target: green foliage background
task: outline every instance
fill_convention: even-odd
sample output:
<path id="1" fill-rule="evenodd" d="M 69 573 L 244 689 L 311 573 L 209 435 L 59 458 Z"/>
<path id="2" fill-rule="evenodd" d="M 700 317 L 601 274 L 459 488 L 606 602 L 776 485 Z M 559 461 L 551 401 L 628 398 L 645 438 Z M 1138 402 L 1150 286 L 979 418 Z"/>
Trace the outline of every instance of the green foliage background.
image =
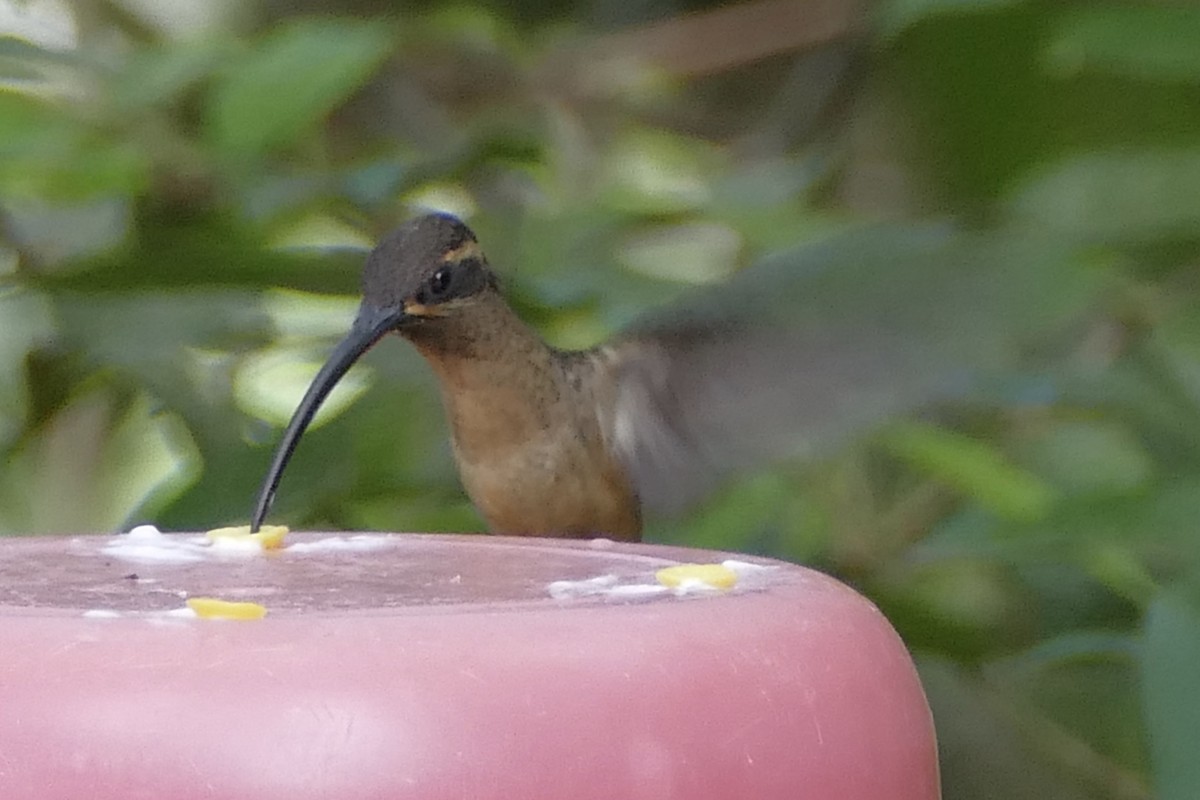
<path id="1" fill-rule="evenodd" d="M 885 609 L 917 657 L 937 720 L 947 798 L 1192 798 L 1200 796 L 1200 128 L 1200 10 L 1187 3 L 895 0 L 863 8 L 805 1 L 724 6 L 716 38 L 687 26 L 705 4 L 562 0 L 509 3 L 261 2 L 7 2 L 0 2 L 12 30 L 0 38 L 0 533 L 105 532 L 147 520 L 171 530 L 243 522 L 279 431 L 308 379 L 352 317 L 363 248 L 419 208 L 435 206 L 467 215 L 524 314 L 560 346 L 587 346 L 693 283 L 725 278 L 767 254 L 886 218 L 911 227 L 938 220 L 1058 247 L 1114 276 L 1087 326 L 1043 345 L 1072 353 L 1070 370 L 1028 373 L 978 406 L 951 411 L 952 427 L 904 422 L 824 460 L 746 477 L 684 520 L 655 521 L 648 539 L 761 553 L 815 565 L 853 583 Z M 481 523 L 457 487 L 434 385 L 414 352 L 392 340 L 375 349 L 306 438 L 282 485 L 275 517 L 310 529 L 479 530 Z M 35 29 L 10 24 L 47 11 L 55 23 Z"/>

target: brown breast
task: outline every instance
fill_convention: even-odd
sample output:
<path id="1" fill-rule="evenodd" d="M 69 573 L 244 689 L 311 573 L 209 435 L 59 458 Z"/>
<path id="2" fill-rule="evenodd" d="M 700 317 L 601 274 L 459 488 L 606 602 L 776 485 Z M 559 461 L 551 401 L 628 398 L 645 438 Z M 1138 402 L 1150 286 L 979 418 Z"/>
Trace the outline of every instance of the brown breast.
<path id="1" fill-rule="evenodd" d="M 454 452 L 465 489 L 494 533 L 575 537 L 604 536 L 622 540 L 639 540 L 642 527 L 638 500 L 614 458 L 599 421 L 599 406 L 610 396 L 597 362 L 586 354 L 564 353 L 551 349 L 522 324 L 475 340 L 469 348 L 446 348 L 435 342 L 412 339 L 437 374 L 452 434 Z"/>

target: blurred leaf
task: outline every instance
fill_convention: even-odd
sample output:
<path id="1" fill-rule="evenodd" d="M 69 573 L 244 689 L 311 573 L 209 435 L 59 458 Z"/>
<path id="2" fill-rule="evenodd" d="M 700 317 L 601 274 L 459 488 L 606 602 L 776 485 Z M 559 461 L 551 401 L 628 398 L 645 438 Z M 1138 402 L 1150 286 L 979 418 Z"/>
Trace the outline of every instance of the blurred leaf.
<path id="1" fill-rule="evenodd" d="M 270 244 L 274 248 L 287 251 L 354 250 L 361 252 L 364 258 L 373 246 L 374 242 L 361 231 L 330 216 L 320 215 L 310 215 L 291 224 L 276 232 Z"/>
<path id="2" fill-rule="evenodd" d="M 218 68 L 230 54 L 230 48 L 224 42 L 209 40 L 173 42 L 169 47 L 135 50 L 112 81 L 112 111 L 119 114 L 137 112 L 149 107 L 164 105 L 178 99 L 183 91 L 197 84 Z"/>
<path id="3" fill-rule="evenodd" d="M 1128 492 L 1145 486 L 1154 475 L 1154 463 L 1150 456 L 1127 428 L 1108 421 L 1058 422 L 1036 438 L 1020 447 L 1021 460 L 1058 488 L 1070 494 L 1087 493 L 1106 494 Z"/>
<path id="4" fill-rule="evenodd" d="M 697 208 L 710 200 L 711 190 L 709 185 L 715 154 L 699 142 L 658 131 L 636 129 L 626 133 L 614 141 L 605 159 L 605 201 L 615 209 L 629 213 L 676 213 Z"/>
<path id="5" fill-rule="evenodd" d="M 1145 343 L 1149 346 L 1134 350 L 1100 373 L 1072 375 L 1058 384 L 1064 402 L 1078 408 L 1098 409 L 1130 425 L 1161 465 L 1168 466 L 1173 470 L 1190 473 L 1200 457 L 1200 407 L 1187 390 L 1188 383 L 1179 381 L 1172 367 L 1183 355 L 1176 352 L 1163 359 L 1156 352 L 1161 340 L 1156 334 Z"/>
<path id="6" fill-rule="evenodd" d="M 328 353 L 316 351 L 310 347 L 293 348 L 277 346 L 245 360 L 234 382 L 234 394 L 239 408 L 251 415 L 280 426 L 285 426 Z M 316 429 L 351 406 L 371 385 L 371 376 L 364 367 L 357 365 L 339 381 L 326 399 L 313 419 L 310 428 Z"/>
<path id="7" fill-rule="evenodd" d="M 0 188 L 6 196 L 31 197 L 42 199 L 72 199 L 89 198 L 99 193 L 136 191 L 144 187 L 148 179 L 148 163 L 145 154 L 132 142 L 108 140 L 99 132 L 72 118 L 69 110 L 0 89 Z"/>
<path id="8" fill-rule="evenodd" d="M 871 594 L 910 646 L 948 654 L 961 661 L 974 663 L 1010 653 L 1015 649 L 1027 646 L 1036 633 L 1036 610 L 1027 602 L 1028 587 L 1021 582 L 1017 573 L 1002 563 L 982 557 L 950 557 L 922 563 L 893 563 L 886 566 L 881 574 L 873 576 L 870 586 Z"/>
<path id="9" fill-rule="evenodd" d="M 51 305 L 45 296 L 29 290 L 0 288 L 0 319 L 4 320 L 0 328 L 0 449 L 16 437 L 24 423 L 27 410 L 27 389 L 24 371 L 25 359 L 32 349 L 49 341 L 53 333 L 53 322 Z"/>
<path id="10" fill-rule="evenodd" d="M 10 90 L 0 89 L 0 142 L 1 152 L 11 157 L 36 148 L 47 128 L 53 127 L 58 120 L 59 114 L 49 103 Z"/>
<path id="11" fill-rule="evenodd" d="M 80 397 L 56 414 L 39 434 L 27 441 L 13 458 L 13 468 L 0 475 L 0 531 L 12 533 L 77 533 L 114 532 L 140 508 L 154 508 L 180 492 L 194 474 L 195 454 L 178 419 L 155 414 L 144 397 L 123 408 L 116 403 L 114 393 L 100 389 Z"/>
<path id="12" fill-rule="evenodd" d="M 473 505 L 461 495 L 444 492 L 435 493 L 427 489 L 408 496 L 398 496 L 394 493 L 384 497 L 378 497 L 356 502 L 348 511 L 356 530 L 374 530 L 408 532 L 434 532 L 465 533 L 483 531 L 484 525 Z"/>
<path id="13" fill-rule="evenodd" d="M 662 226 L 635 234 L 627 238 L 619 253 L 620 260 L 631 269 L 655 277 L 691 283 L 712 283 L 729 276 L 734 272 L 742 242 L 737 232 L 727 226 L 710 223 L 692 223 L 684 225 Z"/>
<path id="14" fill-rule="evenodd" d="M 784 528 L 799 527 L 797 487 L 795 478 L 777 471 L 764 473 L 737 483 L 686 519 L 652 521 L 650 529 L 655 540 L 682 545 L 715 549 L 737 549 L 749 552 L 763 552 L 781 539 Z"/>
<path id="15" fill-rule="evenodd" d="M 31 282 L 48 290 L 102 292 L 134 290 L 158 291 L 244 287 L 284 286 L 291 289 L 327 292 L 357 293 L 363 255 L 359 249 L 278 250 L 266 247 L 265 231 L 226 216 L 195 214 L 184 220 L 148 218 L 142 214 L 138 239 L 127 246 L 72 265 L 72 269 L 31 276 Z"/>
<path id="16" fill-rule="evenodd" d="M 1009 676 L 1035 673 L 1046 668 L 1078 661 L 1113 660 L 1135 660 L 1139 654 L 1138 643 L 1129 636 L 1105 632 L 1085 631 L 1075 631 L 1046 639 L 1022 653 L 995 663 L 992 668 L 998 672 L 1008 673 Z"/>
<path id="17" fill-rule="evenodd" d="M 1200 303 L 1187 303 L 1174 306 L 1159 322 L 1153 331 L 1151 344 L 1155 347 L 1154 352 L 1161 354 L 1163 364 L 1170 372 L 1170 376 L 1178 381 L 1180 393 L 1186 397 L 1187 405 L 1200 412 Z"/>
<path id="18" fill-rule="evenodd" d="M 969 798 L 975 800 L 1091 800 L 1096 796 L 1053 767 L 1051 751 L 1029 741 L 1018 714 L 1006 697 L 998 697 L 971 671 L 944 660 L 923 656 L 918 661 L 922 682 L 929 696 L 937 730 L 943 794 L 947 798 Z"/>
<path id="19" fill-rule="evenodd" d="M 187 367 L 185 355 L 189 350 L 243 348 L 263 340 L 267 319 L 254 296 L 234 291 L 194 291 L 188 292 L 140 292 L 101 294 L 78 294 L 62 292 L 55 295 L 55 304 L 68 344 L 84 353 L 99 366 L 129 368 L 146 380 L 162 377 L 167 368 L 183 376 Z"/>
<path id="20" fill-rule="evenodd" d="M 957 488 L 986 507 L 1004 516 L 1018 520 L 1033 520 L 1043 517 L 1055 501 L 1056 493 L 1052 487 L 1034 475 L 1013 465 L 993 446 L 941 428 L 919 423 L 901 423 L 890 428 L 884 433 L 883 441 L 890 451 L 920 467 L 939 479 Z"/>
<path id="21" fill-rule="evenodd" d="M 107 195 L 73 203 L 59 202 L 49 204 L 33 198 L 14 199 L 6 208 L 9 235 L 24 254 L 34 259 L 41 269 L 62 268 L 65 262 L 98 256 L 120 245 L 130 233 L 132 222 L 130 204 L 126 197 Z"/>
<path id="22" fill-rule="evenodd" d="M 228 64 L 214 87 L 208 109 L 209 127 L 217 145 L 232 155 L 252 155 L 296 141 L 299 136 L 310 133 L 317 122 L 351 95 L 387 56 L 392 45 L 388 29 L 383 25 L 346 19 L 296 20 L 285 24 L 257 44 L 252 51 Z"/>
<path id="23" fill-rule="evenodd" d="M 1148 241 L 1156 237 L 1200 235 L 1200 150 L 1165 151 L 1101 152 L 1079 156 L 1055 165 L 1029 181 L 1016 192 L 1012 203 L 1013 215 L 1018 225 L 1030 227 L 1048 227 L 1077 241 L 1095 243 Z"/>
<path id="24" fill-rule="evenodd" d="M 140 395 L 115 422 L 105 446 L 105 461 L 95 473 L 99 511 L 113 521 L 113 526 L 128 527 L 154 515 L 184 491 L 188 484 L 195 480 L 201 467 L 200 452 L 179 415 L 164 413 L 146 395 Z"/>
<path id="25" fill-rule="evenodd" d="M 1024 0 L 888 0 L 877 10 L 877 23 L 883 36 L 895 36 L 907 28 L 929 18 L 942 15 L 980 13 L 1020 3 Z"/>
<path id="26" fill-rule="evenodd" d="M 48 72 L 47 68 L 64 67 L 84 67 L 88 66 L 76 51 L 55 49 L 40 46 L 24 39 L 0 31 L 0 79 L 24 81 L 40 77 Z"/>
<path id="27" fill-rule="evenodd" d="M 1031 740 L 1047 748 L 1082 779 L 1090 781 L 1101 796 L 1140 797 L 1149 792 L 1142 777 L 1147 766 L 1145 745 L 1137 726 L 1141 708 L 1136 693 L 1128 690 L 1137 682 L 1139 642 L 1133 635 L 1118 636 L 1108 632 L 1074 632 L 1046 639 L 1020 655 L 988 664 L 983 671 L 989 684 L 1017 704 L 1025 705 L 1021 719 L 1028 727 Z"/>
<path id="28" fill-rule="evenodd" d="M 1200 645 L 1200 611 L 1193 597 L 1183 592 L 1164 593 L 1151 607 L 1147 617 L 1142 690 L 1155 784 L 1160 800 L 1182 800 L 1194 798 L 1200 783 L 1200 760 L 1196 757 L 1200 734 Z"/>
<path id="29" fill-rule="evenodd" d="M 1098 70 L 1148 81 L 1162 80 L 1200 82 L 1200 10 L 1191 5 L 1124 5 L 1109 4 L 1074 9 L 1060 24 L 1058 34 L 1049 47 L 1049 59 L 1053 66 L 1064 71 Z"/>
<path id="30" fill-rule="evenodd" d="M 1154 596 L 1158 587 L 1153 577 L 1143 564 L 1135 547 L 1131 544 L 1112 541 L 1100 541 L 1093 544 L 1085 553 L 1084 561 L 1090 573 L 1116 593 L 1143 606 Z"/>

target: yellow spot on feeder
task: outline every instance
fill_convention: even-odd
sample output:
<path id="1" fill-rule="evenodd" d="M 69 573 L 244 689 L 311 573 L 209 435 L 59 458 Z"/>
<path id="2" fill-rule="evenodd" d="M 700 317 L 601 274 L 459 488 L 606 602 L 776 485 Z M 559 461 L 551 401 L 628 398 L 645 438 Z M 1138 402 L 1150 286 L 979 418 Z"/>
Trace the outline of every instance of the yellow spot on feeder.
<path id="1" fill-rule="evenodd" d="M 267 613 L 266 607 L 257 603 L 229 601 L 206 597 L 193 597 L 186 600 L 187 606 L 193 610 L 200 619 L 228 619 L 245 620 L 262 619 Z"/>
<path id="2" fill-rule="evenodd" d="M 285 537 L 289 530 L 286 526 L 270 525 L 261 526 L 258 532 L 251 533 L 248 525 L 227 527 L 209 530 L 205 536 L 214 542 L 219 539 L 253 542 L 257 542 L 264 550 L 282 549 Z"/>
<path id="3" fill-rule="evenodd" d="M 717 589 L 723 590 L 732 588 L 737 583 L 737 574 L 729 568 L 721 564 L 683 564 L 658 570 L 655 575 L 659 583 L 670 588 L 677 588 L 698 583 Z"/>

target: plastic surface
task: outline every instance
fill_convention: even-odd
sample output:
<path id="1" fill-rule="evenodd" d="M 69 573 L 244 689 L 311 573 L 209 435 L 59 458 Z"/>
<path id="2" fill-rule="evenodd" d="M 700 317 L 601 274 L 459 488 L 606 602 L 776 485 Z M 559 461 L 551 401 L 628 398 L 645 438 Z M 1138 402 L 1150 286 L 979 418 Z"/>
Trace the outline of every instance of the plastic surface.
<path id="1" fill-rule="evenodd" d="M 727 592 L 678 594 L 656 583 L 655 570 L 677 563 L 722 561 L 728 554 L 606 543 L 410 535 L 361 537 L 292 534 L 289 548 L 275 553 L 222 552 L 183 535 L 138 547 L 127 536 L 0 540 L 0 797 L 10 800 L 189 798 L 389 798 L 745 799 L 931 800 L 938 796 L 936 753 L 929 712 L 912 663 L 894 631 L 869 602 L 827 576 L 792 565 L 737 556 L 738 582 Z M 183 599 L 199 595 L 260 603 L 269 610 L 264 620 L 239 621 L 190 618 Z"/>

